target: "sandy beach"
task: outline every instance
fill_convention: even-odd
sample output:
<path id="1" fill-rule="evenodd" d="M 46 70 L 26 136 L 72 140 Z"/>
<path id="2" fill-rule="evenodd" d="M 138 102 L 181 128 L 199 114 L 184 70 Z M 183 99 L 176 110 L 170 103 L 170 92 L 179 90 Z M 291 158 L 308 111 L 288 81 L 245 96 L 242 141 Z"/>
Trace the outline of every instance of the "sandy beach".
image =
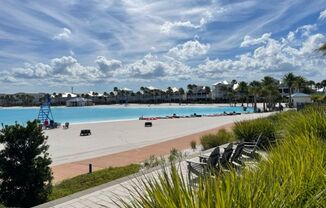
<path id="1" fill-rule="evenodd" d="M 60 128 L 51 130 L 46 130 L 45 133 L 49 138 L 47 143 L 50 145 L 49 152 L 53 160 L 53 165 L 57 165 L 112 154 L 142 147 L 170 140 L 204 131 L 245 119 L 253 119 L 255 118 L 270 115 L 267 113 L 262 114 L 247 114 L 228 116 L 175 119 L 153 120 L 153 127 L 147 128 L 144 127 L 144 121 L 139 120 L 82 124 L 75 124 L 70 126 L 69 129 L 64 129 Z M 90 129 L 93 134 L 89 136 L 80 136 L 80 129 Z"/>

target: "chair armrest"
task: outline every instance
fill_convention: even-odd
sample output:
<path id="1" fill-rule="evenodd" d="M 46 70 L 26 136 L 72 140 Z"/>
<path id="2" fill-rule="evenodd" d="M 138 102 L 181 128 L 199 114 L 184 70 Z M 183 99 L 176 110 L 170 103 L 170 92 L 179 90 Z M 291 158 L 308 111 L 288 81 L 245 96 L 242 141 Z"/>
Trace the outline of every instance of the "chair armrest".
<path id="1" fill-rule="evenodd" d="M 186 160 L 186 161 L 188 164 L 189 165 L 193 164 L 205 166 L 207 165 L 207 163 L 194 161 L 190 160 Z"/>
<path id="2" fill-rule="evenodd" d="M 209 156 L 204 155 L 200 155 L 199 158 L 200 162 L 207 162 L 207 161 L 209 157 Z"/>
<path id="3" fill-rule="evenodd" d="M 244 145 L 252 145 L 256 144 L 256 142 L 243 142 Z"/>
<path id="4" fill-rule="evenodd" d="M 244 148 L 253 148 L 257 145 L 244 145 Z"/>

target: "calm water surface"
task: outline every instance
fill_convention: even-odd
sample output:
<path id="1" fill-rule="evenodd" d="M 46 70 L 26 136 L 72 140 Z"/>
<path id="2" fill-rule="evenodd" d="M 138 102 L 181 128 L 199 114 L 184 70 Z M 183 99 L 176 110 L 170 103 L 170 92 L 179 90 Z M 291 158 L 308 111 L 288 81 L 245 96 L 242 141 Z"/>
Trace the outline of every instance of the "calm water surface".
<path id="1" fill-rule="evenodd" d="M 55 121 L 58 122 L 83 123 L 92 122 L 109 121 L 120 120 L 137 119 L 141 116 L 147 117 L 162 116 L 170 116 L 174 114 L 181 116 L 188 116 L 195 113 L 198 114 L 217 114 L 225 112 L 234 112 L 232 111 L 243 113 L 243 107 L 228 107 L 206 106 L 205 107 L 199 106 L 181 106 L 153 107 L 143 106 L 145 107 L 127 107 L 123 106 L 119 107 L 101 106 L 91 107 L 52 107 L 52 113 Z M 14 124 L 16 120 L 18 123 L 23 124 L 30 120 L 36 119 L 40 108 L 28 107 L 0 108 L 0 123 L 9 124 Z M 248 108 L 246 112 L 252 112 L 253 108 Z"/>

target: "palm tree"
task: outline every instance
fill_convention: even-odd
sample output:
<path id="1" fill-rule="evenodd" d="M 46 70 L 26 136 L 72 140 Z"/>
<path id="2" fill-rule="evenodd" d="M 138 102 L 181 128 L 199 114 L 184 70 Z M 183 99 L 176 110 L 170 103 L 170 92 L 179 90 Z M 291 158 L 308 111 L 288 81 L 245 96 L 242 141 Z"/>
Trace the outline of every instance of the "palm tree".
<path id="1" fill-rule="evenodd" d="M 168 97 L 170 104 L 171 102 L 171 95 L 173 95 L 173 91 L 171 87 L 168 87 L 166 91 L 166 93 Z"/>
<path id="2" fill-rule="evenodd" d="M 304 77 L 300 76 L 296 76 L 295 78 L 294 85 L 297 89 L 299 93 L 300 91 L 306 87 L 308 83 Z"/>
<path id="3" fill-rule="evenodd" d="M 183 101 L 182 100 L 183 95 L 184 97 L 185 92 L 183 88 L 179 88 L 178 91 L 180 97 L 179 98 L 179 102 Z"/>
<path id="4" fill-rule="evenodd" d="M 231 106 L 231 102 L 230 95 L 231 93 L 230 92 L 232 89 L 233 88 L 229 85 L 224 85 L 224 84 L 220 86 L 220 91 L 222 92 L 224 99 L 225 97 L 228 103 L 229 101 Z"/>
<path id="5" fill-rule="evenodd" d="M 204 91 L 205 89 L 206 99 L 208 101 L 209 96 L 211 92 L 211 88 L 209 86 L 205 86 Z"/>
<path id="6" fill-rule="evenodd" d="M 283 81 L 287 86 L 289 89 L 289 107 L 292 107 L 292 99 L 291 97 L 292 93 L 292 89 L 294 85 L 296 77 L 293 73 L 289 73 L 287 74 L 283 77 Z"/>
<path id="7" fill-rule="evenodd" d="M 322 80 L 324 81 L 321 81 L 321 85 L 323 88 L 323 93 L 325 93 L 326 85 L 326 80 Z"/>
<path id="8" fill-rule="evenodd" d="M 264 112 L 266 109 L 265 105 L 267 101 L 269 105 L 268 106 L 268 107 L 270 111 L 272 106 L 275 107 L 275 100 L 278 96 L 279 98 L 278 84 L 278 80 L 275 79 L 269 76 L 265 76 L 262 81 L 262 87 L 263 87 L 262 91 L 264 99 Z"/>
<path id="9" fill-rule="evenodd" d="M 248 84 L 246 82 L 242 81 L 239 84 L 238 89 L 237 87 L 236 91 L 239 95 L 240 99 L 242 103 L 242 107 L 245 100 L 246 102 L 248 97 Z M 247 106 L 248 106 L 248 102 L 247 101 Z"/>
<path id="10" fill-rule="evenodd" d="M 253 100 L 254 106 L 253 104 L 254 109 L 254 112 L 257 112 L 257 99 L 261 92 L 261 83 L 258 81 L 252 81 L 249 85 L 249 90 L 248 88 L 249 94 L 253 96 Z"/>

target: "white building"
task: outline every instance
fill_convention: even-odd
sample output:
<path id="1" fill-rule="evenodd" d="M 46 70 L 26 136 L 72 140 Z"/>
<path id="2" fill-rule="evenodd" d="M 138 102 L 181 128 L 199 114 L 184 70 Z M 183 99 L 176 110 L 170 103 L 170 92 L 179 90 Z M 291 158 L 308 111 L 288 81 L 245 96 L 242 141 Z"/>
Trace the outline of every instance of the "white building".
<path id="1" fill-rule="evenodd" d="M 298 105 L 303 104 L 309 103 L 313 102 L 311 100 L 311 96 L 307 94 L 301 93 L 295 93 L 291 95 L 292 102 L 294 107 L 298 107 Z"/>
<path id="2" fill-rule="evenodd" d="M 74 107 L 89 106 L 93 105 L 93 101 L 92 100 L 78 97 L 76 98 L 74 98 L 66 101 L 66 106 L 69 107 Z"/>
<path id="3" fill-rule="evenodd" d="M 230 84 L 225 80 L 221 82 L 218 82 L 212 85 L 211 94 L 212 92 L 212 98 L 213 100 L 217 99 L 221 99 L 221 98 L 225 97 L 224 93 L 221 89 L 222 86 L 227 86 Z"/>

